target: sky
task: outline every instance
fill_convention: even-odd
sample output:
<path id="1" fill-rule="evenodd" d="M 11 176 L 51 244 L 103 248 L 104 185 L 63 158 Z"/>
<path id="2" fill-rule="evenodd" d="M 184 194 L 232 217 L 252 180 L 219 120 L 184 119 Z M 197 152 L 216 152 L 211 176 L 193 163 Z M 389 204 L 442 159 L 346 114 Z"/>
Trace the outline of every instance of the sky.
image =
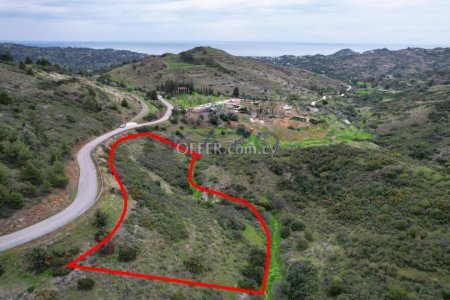
<path id="1" fill-rule="evenodd" d="M 424 45 L 450 45 L 450 0 L 444 0 L 65 0 L 0 0 L 0 40 L 7 41 L 211 41 L 268 41 L 334 43 L 411 44 Z"/>

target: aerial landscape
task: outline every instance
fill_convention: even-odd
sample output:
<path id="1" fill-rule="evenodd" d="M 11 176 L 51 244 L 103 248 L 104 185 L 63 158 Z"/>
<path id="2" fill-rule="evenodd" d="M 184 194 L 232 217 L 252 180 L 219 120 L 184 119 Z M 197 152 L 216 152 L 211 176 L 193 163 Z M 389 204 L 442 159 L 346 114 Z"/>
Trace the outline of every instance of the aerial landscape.
<path id="1" fill-rule="evenodd" d="M 99 1 L 45 0 L 8 2 L 0 0 L 0 119 L 0 299 L 234 299 L 245 300 L 352 299 L 450 299 L 450 76 L 449 3 L 442 0 L 382 1 L 278 1 L 234 0 L 219 2 L 196 0 L 168 1 L 111 1 L 107 7 Z"/>

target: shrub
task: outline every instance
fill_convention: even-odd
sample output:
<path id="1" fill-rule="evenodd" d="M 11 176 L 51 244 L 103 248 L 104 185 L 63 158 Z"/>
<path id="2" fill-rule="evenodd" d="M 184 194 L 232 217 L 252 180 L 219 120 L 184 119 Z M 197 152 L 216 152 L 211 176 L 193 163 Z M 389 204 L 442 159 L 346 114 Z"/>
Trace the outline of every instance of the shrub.
<path id="1" fill-rule="evenodd" d="M 92 278 L 88 277 L 85 277 L 78 280 L 77 285 L 78 290 L 92 290 L 95 284 L 95 282 Z"/>
<path id="2" fill-rule="evenodd" d="M 205 268 L 204 267 L 202 260 L 200 257 L 194 256 L 183 262 L 184 265 L 189 272 L 193 274 L 199 274 L 203 273 Z"/>
<path id="3" fill-rule="evenodd" d="M 443 300 L 450 300 L 450 286 L 448 286 L 444 288 L 441 291 L 441 295 Z"/>
<path id="4" fill-rule="evenodd" d="M 393 300 L 406 300 L 407 298 L 407 293 L 405 289 L 398 283 L 394 282 L 392 282 L 388 285 L 387 290 L 387 298 Z"/>
<path id="5" fill-rule="evenodd" d="M 115 245 L 113 241 L 110 241 L 104 245 L 100 248 L 99 253 L 104 256 L 112 255 L 115 251 Z"/>
<path id="6" fill-rule="evenodd" d="M 125 108 L 128 108 L 129 106 L 128 101 L 125 99 L 124 98 L 121 102 L 121 106 Z"/>
<path id="7" fill-rule="evenodd" d="M 124 244 L 119 247 L 119 249 L 118 260 L 122 262 L 128 262 L 133 261 L 136 259 L 137 255 L 138 252 L 136 247 L 131 245 L 125 244 Z"/>
<path id="8" fill-rule="evenodd" d="M 306 231 L 304 234 L 304 235 L 306 239 L 306 240 L 310 241 L 310 242 L 314 240 L 313 234 L 309 231 Z"/>
<path id="9" fill-rule="evenodd" d="M 209 117 L 209 121 L 212 125 L 217 126 L 219 123 L 219 118 L 216 113 L 211 113 L 207 116 Z"/>
<path id="10" fill-rule="evenodd" d="M 95 233 L 94 238 L 96 242 L 98 242 L 102 241 L 108 234 L 104 228 L 101 228 Z"/>
<path id="11" fill-rule="evenodd" d="M 0 275 L 1 277 L 4 273 L 4 270 L 2 265 L 0 265 Z"/>
<path id="12" fill-rule="evenodd" d="M 335 297 L 344 292 L 345 288 L 345 285 L 342 279 L 338 276 L 334 276 L 332 279 L 330 284 L 328 288 L 328 294 L 331 296 Z"/>
<path id="13" fill-rule="evenodd" d="M 294 231 L 303 231 L 305 227 L 304 223 L 303 223 L 299 221 L 293 221 L 291 225 L 291 230 Z"/>
<path id="14" fill-rule="evenodd" d="M 307 261 L 300 261 L 302 262 L 297 262 L 290 266 L 286 280 L 287 280 L 287 284 L 285 287 L 285 293 L 288 297 L 288 299 L 304 299 L 316 293 L 318 289 L 318 270 L 311 262 Z"/>
<path id="15" fill-rule="evenodd" d="M 95 214 L 93 223 L 97 228 L 101 228 L 107 225 L 108 221 L 108 215 L 100 210 L 101 209 L 98 209 Z"/>
<path id="16" fill-rule="evenodd" d="M 22 179 L 28 181 L 34 185 L 38 185 L 42 183 L 43 179 L 43 174 L 42 170 L 35 165 L 32 161 L 28 160 L 25 165 L 21 170 L 21 175 Z"/>
<path id="17" fill-rule="evenodd" d="M 157 93 L 154 89 L 153 91 L 151 91 L 147 93 L 147 97 L 151 100 L 158 100 Z"/>
<path id="18" fill-rule="evenodd" d="M 296 247 L 296 249 L 300 251 L 302 251 L 306 250 L 309 246 L 309 244 L 307 240 L 305 239 L 301 239 L 297 242 Z"/>
<path id="19" fill-rule="evenodd" d="M 36 293 L 36 297 L 35 300 L 54 300 L 58 299 L 58 293 L 54 290 L 52 290 L 46 289 Z"/>
<path id="20" fill-rule="evenodd" d="M 265 251 L 261 249 L 257 248 L 252 248 L 247 259 L 247 262 L 244 267 L 241 271 L 243 277 L 238 283 L 240 287 L 245 288 L 250 288 L 254 289 L 258 287 L 262 280 L 264 272 L 265 260 Z"/>
<path id="21" fill-rule="evenodd" d="M 288 238 L 290 236 L 291 232 L 291 228 L 288 226 L 283 226 L 280 231 L 280 236 L 284 239 Z"/>
<path id="22" fill-rule="evenodd" d="M 28 259 L 31 264 L 31 269 L 37 272 L 37 273 L 41 273 L 42 272 L 49 267 L 50 263 L 50 256 L 47 252 L 47 251 L 42 248 L 34 248 L 28 255 Z"/>
<path id="23" fill-rule="evenodd" d="M 7 105 L 12 104 L 13 100 L 5 91 L 0 91 L 0 104 L 2 104 Z"/>
<path id="24" fill-rule="evenodd" d="M 12 208 L 17 209 L 22 208 L 24 204 L 24 200 L 22 194 L 15 192 L 11 192 L 9 196 L 9 206 Z"/>

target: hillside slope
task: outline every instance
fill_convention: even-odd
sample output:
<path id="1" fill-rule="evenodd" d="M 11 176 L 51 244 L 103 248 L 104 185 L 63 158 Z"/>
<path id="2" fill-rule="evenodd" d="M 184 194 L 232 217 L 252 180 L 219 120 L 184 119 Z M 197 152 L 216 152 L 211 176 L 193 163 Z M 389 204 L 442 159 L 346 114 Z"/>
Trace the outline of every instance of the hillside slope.
<path id="1" fill-rule="evenodd" d="M 281 96 L 300 93 L 309 93 L 313 90 L 340 91 L 344 86 L 340 82 L 303 70 L 293 69 L 275 66 L 240 57 L 234 56 L 220 50 L 208 47 L 198 47 L 179 54 L 167 54 L 160 56 L 151 56 L 140 62 L 122 66 L 113 70 L 109 73 L 115 80 L 124 81 L 138 87 L 155 89 L 169 80 L 174 80 L 178 82 L 192 82 L 195 86 L 212 87 L 216 93 L 227 94 L 232 94 L 234 88 L 238 87 L 241 93 L 249 96 L 263 98 Z"/>
<path id="2" fill-rule="evenodd" d="M 114 94 L 109 87 L 102 86 L 84 77 L 73 77 L 51 72 L 47 72 L 38 66 L 33 66 L 33 72 L 22 70 L 11 64 L 0 63 L 0 114 L 1 118 L 0 133 L 0 218 L 9 216 L 14 210 L 24 207 L 26 208 L 39 203 L 46 196 L 65 187 L 68 181 L 64 172 L 64 164 L 70 157 L 74 146 L 105 130 L 118 125 L 136 114 L 140 109 L 140 104 L 134 99 L 118 92 Z M 125 108 L 120 102 L 125 99 L 127 104 Z"/>

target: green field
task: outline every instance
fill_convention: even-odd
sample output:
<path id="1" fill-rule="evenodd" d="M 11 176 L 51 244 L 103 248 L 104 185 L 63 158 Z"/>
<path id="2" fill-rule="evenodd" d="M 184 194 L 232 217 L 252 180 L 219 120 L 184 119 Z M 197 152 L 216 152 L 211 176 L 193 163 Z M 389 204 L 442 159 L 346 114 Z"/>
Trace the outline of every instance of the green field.
<path id="1" fill-rule="evenodd" d="M 175 107 L 179 107 L 187 109 L 204 104 L 209 103 L 217 102 L 228 98 L 226 97 L 210 96 L 202 95 L 198 93 L 194 93 L 190 94 L 180 94 L 176 95 L 169 100 Z"/>

